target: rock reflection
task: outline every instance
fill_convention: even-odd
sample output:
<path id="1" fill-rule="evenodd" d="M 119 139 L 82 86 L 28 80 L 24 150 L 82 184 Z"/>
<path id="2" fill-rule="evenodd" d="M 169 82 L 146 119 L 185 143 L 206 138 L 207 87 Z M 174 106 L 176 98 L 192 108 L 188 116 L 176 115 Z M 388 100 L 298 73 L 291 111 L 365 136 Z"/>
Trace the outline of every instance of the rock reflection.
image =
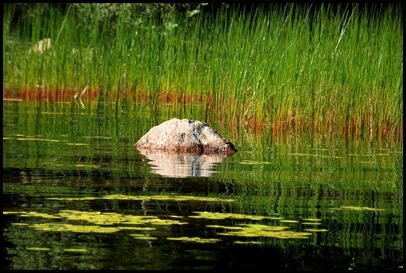
<path id="1" fill-rule="evenodd" d="M 168 177 L 177 177 L 181 178 L 190 177 L 208 177 L 215 173 L 215 168 L 217 164 L 223 162 L 227 155 L 215 154 L 179 154 L 177 153 L 159 150 L 142 149 L 138 149 L 141 155 L 145 156 L 150 161 L 149 163 L 152 168 L 152 172 Z"/>

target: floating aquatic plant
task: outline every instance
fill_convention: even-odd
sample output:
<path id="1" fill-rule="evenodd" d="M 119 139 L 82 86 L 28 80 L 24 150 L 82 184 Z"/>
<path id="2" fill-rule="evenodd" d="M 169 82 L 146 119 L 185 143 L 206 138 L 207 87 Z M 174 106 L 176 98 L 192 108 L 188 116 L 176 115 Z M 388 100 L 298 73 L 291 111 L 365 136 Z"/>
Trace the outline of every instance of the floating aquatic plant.
<path id="1" fill-rule="evenodd" d="M 27 250 L 40 251 L 49 251 L 50 249 L 51 248 L 39 247 L 27 247 Z"/>
<path id="2" fill-rule="evenodd" d="M 304 229 L 305 231 L 314 232 L 326 232 L 329 230 L 325 229 Z"/>
<path id="3" fill-rule="evenodd" d="M 233 213 L 222 213 L 216 212 L 198 211 L 193 212 L 199 214 L 197 215 L 188 216 L 191 218 L 196 218 L 215 219 L 228 219 L 226 218 L 234 219 L 238 219 L 257 220 L 261 220 L 269 218 L 270 217 L 264 216 L 260 216 L 243 214 Z"/>
<path id="4" fill-rule="evenodd" d="M 298 220 L 292 220 L 286 219 L 283 219 L 279 220 L 280 222 L 285 223 L 298 223 Z"/>
<path id="5" fill-rule="evenodd" d="M 303 222 L 300 224 L 305 225 L 321 225 L 321 223 L 315 222 Z"/>
<path id="6" fill-rule="evenodd" d="M 37 217 L 45 219 L 66 219 L 72 221 L 77 221 L 90 223 L 91 225 L 61 223 L 45 223 L 29 225 L 24 223 L 12 223 L 16 226 L 27 226 L 37 230 L 61 232 L 68 231 L 82 233 L 113 233 L 122 230 L 128 230 L 151 231 L 157 228 L 147 226 L 133 227 L 130 225 L 151 225 L 155 226 L 162 225 L 183 225 L 188 223 L 177 220 L 161 219 L 155 216 L 141 215 L 125 215 L 117 213 L 111 213 L 107 212 L 103 213 L 99 212 L 79 211 L 75 210 L 60 210 L 59 212 L 53 215 L 44 213 L 32 212 L 27 213 L 23 212 L 19 213 L 21 217 Z"/>
<path id="7" fill-rule="evenodd" d="M 230 232 L 226 226 L 222 227 L 227 230 L 224 232 L 217 232 L 216 234 L 220 235 L 229 236 L 254 237 L 271 237 L 283 239 L 306 239 L 313 234 L 308 232 L 303 232 L 289 231 L 289 226 L 272 226 L 257 224 L 241 224 L 238 229 L 232 229 Z M 215 228 L 219 228 L 217 225 Z M 211 225 L 207 227 L 212 227 Z"/>
<path id="8" fill-rule="evenodd" d="M 89 251 L 87 249 L 79 248 L 66 248 L 68 249 L 63 249 L 63 251 L 68 252 L 78 252 L 80 253 Z"/>
<path id="9" fill-rule="evenodd" d="M 205 243 L 215 243 L 221 240 L 219 239 L 213 238 L 209 238 L 191 237 L 168 237 L 167 240 L 179 241 L 188 242 Z"/>
<path id="10" fill-rule="evenodd" d="M 311 221 L 316 222 L 322 221 L 320 220 L 322 219 L 315 218 L 304 218 L 300 220 L 304 221 L 313 222 Z"/>
<path id="11" fill-rule="evenodd" d="M 155 240 L 158 238 L 151 236 L 147 236 L 144 234 L 131 234 L 129 235 L 136 239 L 145 240 Z"/>
<path id="12" fill-rule="evenodd" d="M 338 208 L 331 208 L 334 210 L 345 210 L 362 211 L 385 211 L 385 209 L 375 208 L 368 207 L 364 206 L 341 206 Z"/>
<path id="13" fill-rule="evenodd" d="M 158 201 L 191 201 L 214 202 L 234 202 L 236 199 L 228 199 L 212 197 L 185 196 L 169 195 L 163 195 L 141 196 L 117 195 L 111 194 L 113 195 L 108 195 L 100 197 L 57 197 L 47 198 L 48 200 L 73 201 L 77 201 L 94 200 L 98 199 L 113 200 L 138 200 L 142 201 L 145 200 L 151 201 L 155 200 Z"/>
<path id="14" fill-rule="evenodd" d="M 53 232 L 65 232 L 86 233 L 112 233 L 117 232 L 121 229 L 114 227 L 107 227 L 95 225 L 78 225 L 68 224 L 51 223 L 47 223 L 43 224 L 35 224 L 28 226 L 37 230 Z"/>
<path id="15" fill-rule="evenodd" d="M 258 241 L 241 241 L 237 240 L 233 242 L 235 243 L 234 244 L 252 245 L 251 244 L 259 245 L 263 244 L 262 242 Z"/>

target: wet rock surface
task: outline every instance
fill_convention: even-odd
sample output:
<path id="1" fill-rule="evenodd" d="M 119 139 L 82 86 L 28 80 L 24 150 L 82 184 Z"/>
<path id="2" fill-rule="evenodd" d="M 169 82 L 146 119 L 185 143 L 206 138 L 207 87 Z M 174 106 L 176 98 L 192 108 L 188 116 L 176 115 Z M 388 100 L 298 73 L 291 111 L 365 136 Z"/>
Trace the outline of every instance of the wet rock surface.
<path id="1" fill-rule="evenodd" d="M 173 118 L 173 119 L 164 122 L 152 128 L 133 145 L 138 149 L 146 150 L 160 150 L 169 151 L 177 153 L 215 154 L 220 154 L 231 155 L 236 152 L 234 145 L 228 140 L 222 137 L 212 128 L 203 122 L 194 120 Z"/>

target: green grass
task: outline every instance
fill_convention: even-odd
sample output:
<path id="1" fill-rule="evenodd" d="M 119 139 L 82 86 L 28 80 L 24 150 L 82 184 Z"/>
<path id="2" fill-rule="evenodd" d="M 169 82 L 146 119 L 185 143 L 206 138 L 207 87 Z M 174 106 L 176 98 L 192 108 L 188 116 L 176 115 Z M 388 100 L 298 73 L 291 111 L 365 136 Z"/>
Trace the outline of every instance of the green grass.
<path id="1" fill-rule="evenodd" d="M 94 98 L 105 96 L 116 103 L 127 98 L 149 109 L 152 117 L 159 115 L 159 106 L 163 103 L 171 103 L 173 116 L 188 107 L 192 116 L 194 103 L 203 105 L 200 115 L 208 122 L 214 122 L 240 130 L 248 126 L 254 131 L 272 130 L 275 135 L 313 133 L 331 136 L 343 135 L 349 137 L 403 141 L 403 100 L 402 96 L 403 74 L 403 24 L 401 5 L 392 5 L 382 11 L 365 9 L 361 12 L 356 4 L 345 12 L 334 12 L 332 6 L 326 4 L 312 13 L 309 6 L 297 6 L 289 4 L 244 11 L 235 6 L 220 9 L 216 15 L 202 12 L 190 18 L 176 12 L 164 19 L 156 15 L 145 18 L 143 22 L 130 24 L 123 15 L 114 22 L 106 20 L 100 26 L 97 12 L 86 26 L 75 16 L 74 8 L 69 8 L 65 14 L 55 8 L 49 17 L 36 17 L 31 25 L 24 22 L 10 23 L 14 10 L 12 5 L 5 5 L 3 20 L 3 96 L 38 97 L 38 84 L 51 100 L 70 100 L 74 94 L 89 86 L 86 96 Z M 53 46 L 42 54 L 28 54 L 30 46 L 15 46 L 12 41 L 36 41 L 50 37 Z"/>

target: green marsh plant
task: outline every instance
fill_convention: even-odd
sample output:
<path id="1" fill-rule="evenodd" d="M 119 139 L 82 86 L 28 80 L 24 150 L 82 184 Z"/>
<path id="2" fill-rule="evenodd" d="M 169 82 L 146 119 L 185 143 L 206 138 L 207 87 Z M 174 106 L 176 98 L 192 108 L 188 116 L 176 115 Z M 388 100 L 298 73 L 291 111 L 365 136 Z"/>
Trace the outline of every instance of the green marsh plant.
<path id="1" fill-rule="evenodd" d="M 228 126 L 233 130 L 248 128 L 254 131 L 271 130 L 275 135 L 313 133 L 334 137 L 338 135 L 359 139 L 379 139 L 403 141 L 403 100 L 402 96 L 403 74 L 403 31 L 402 7 L 398 5 L 372 5 L 361 8 L 356 4 L 340 5 L 341 11 L 337 11 L 337 6 L 326 4 L 320 6 L 287 4 L 266 6 L 250 10 L 237 6 L 223 7 L 211 13 L 198 6 L 185 13 L 170 9 L 165 14 L 155 10 L 144 16 L 136 11 L 139 6 L 124 4 L 101 6 L 90 4 L 91 16 L 83 17 L 87 4 L 69 6 L 65 9 L 50 8 L 49 16 L 38 16 L 29 22 L 12 20 L 16 8 L 11 4 L 6 4 L 3 13 L 3 96 L 16 89 L 21 97 L 71 100 L 74 94 L 88 86 L 87 98 L 105 97 L 118 106 L 121 100 L 129 99 L 140 106 L 138 112 L 148 111 L 152 118 L 158 115 L 162 106 L 169 104 L 173 116 L 183 113 L 216 125 L 221 130 Z M 30 47 L 45 37 L 52 40 L 52 47 L 42 53 L 30 53 Z M 24 47 L 13 46 L 14 41 L 30 41 L 31 45 Z M 114 16 L 106 17 L 105 11 L 109 8 L 114 11 Z M 49 95 L 35 96 L 39 89 Z"/>

